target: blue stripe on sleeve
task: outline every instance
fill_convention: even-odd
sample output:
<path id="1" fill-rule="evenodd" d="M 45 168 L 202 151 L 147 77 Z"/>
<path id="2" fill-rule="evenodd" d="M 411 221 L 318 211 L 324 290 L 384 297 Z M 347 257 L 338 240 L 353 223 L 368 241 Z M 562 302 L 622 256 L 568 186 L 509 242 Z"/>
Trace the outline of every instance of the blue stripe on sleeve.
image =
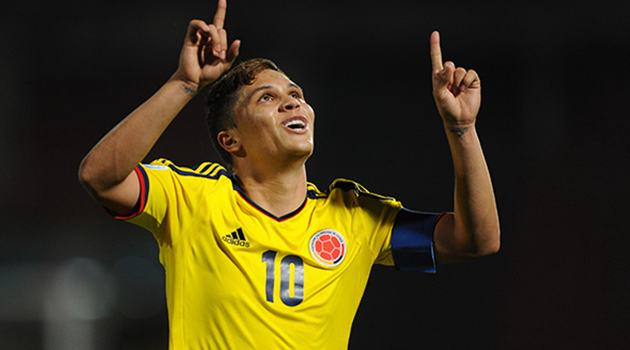
<path id="1" fill-rule="evenodd" d="M 402 208 L 397 217 L 392 231 L 391 240 L 391 250 L 395 265 L 399 270 L 432 273 L 436 273 L 436 265 L 433 246 L 433 233 L 436 222 L 441 214 L 414 211 Z"/>
<path id="2" fill-rule="evenodd" d="M 196 171 L 184 170 L 179 168 L 172 164 L 167 165 L 171 170 L 180 175 L 185 176 L 197 177 L 204 178 L 213 179 L 217 179 L 222 176 L 229 176 L 228 172 L 222 168 L 217 172 L 213 175 L 214 170 L 208 174 L 203 174 Z M 203 170 L 204 172 L 207 171 L 208 167 L 204 167 Z M 216 164 L 211 164 L 212 166 Z"/>
<path id="3" fill-rule="evenodd" d="M 142 166 L 138 166 L 137 169 L 139 169 L 141 174 L 142 174 L 141 185 L 141 196 L 143 196 L 141 199 L 140 203 L 140 207 L 138 213 L 142 213 L 144 210 L 148 201 L 149 192 L 150 188 L 150 182 L 148 176 L 144 167 Z"/>

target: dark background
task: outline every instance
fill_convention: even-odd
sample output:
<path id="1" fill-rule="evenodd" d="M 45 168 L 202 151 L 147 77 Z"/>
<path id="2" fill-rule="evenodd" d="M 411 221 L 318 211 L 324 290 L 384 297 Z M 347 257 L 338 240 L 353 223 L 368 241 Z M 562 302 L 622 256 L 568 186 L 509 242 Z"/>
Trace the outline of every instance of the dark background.
<path id="1" fill-rule="evenodd" d="M 334 177 L 352 178 L 376 193 L 396 196 L 409 208 L 437 211 L 452 210 L 453 173 L 448 146 L 431 96 L 429 38 L 431 30 L 441 30 L 443 58 L 479 72 L 484 90 L 478 129 L 494 181 L 502 225 L 502 250 L 498 255 L 473 263 L 441 266 L 437 275 L 419 275 L 376 266 L 350 336 L 350 349 L 623 349 L 630 343 L 628 202 L 630 188 L 627 176 L 630 87 L 628 67 L 630 34 L 629 8 L 621 1 L 532 1 L 515 3 L 500 1 L 231 1 L 228 7 L 227 34 L 243 41 L 240 58 L 265 57 L 275 60 L 304 90 L 317 115 L 316 152 L 308 163 L 310 180 L 324 189 Z M 109 219 L 75 179 L 80 160 L 107 131 L 159 88 L 174 71 L 188 22 L 193 18 L 213 19 L 215 1 L 4 1 L 0 15 L 0 155 L 4 170 L 0 172 L 0 348 L 9 349 L 167 349 L 167 329 L 162 270 L 153 238 L 145 230 Z M 218 161 L 205 131 L 203 98 L 196 98 L 166 132 L 147 158 L 165 157 L 190 167 L 204 160 Z"/>

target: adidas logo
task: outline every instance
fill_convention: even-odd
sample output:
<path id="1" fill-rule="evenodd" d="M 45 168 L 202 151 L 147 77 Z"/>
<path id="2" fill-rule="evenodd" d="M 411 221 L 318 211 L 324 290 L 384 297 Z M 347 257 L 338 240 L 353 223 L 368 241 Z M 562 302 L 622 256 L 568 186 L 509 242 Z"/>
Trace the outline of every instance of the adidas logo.
<path id="1" fill-rule="evenodd" d="M 250 242 L 247 241 L 243 232 L 242 228 L 239 228 L 235 231 L 234 231 L 230 234 L 223 236 L 222 239 L 228 244 L 248 248 L 250 247 Z"/>

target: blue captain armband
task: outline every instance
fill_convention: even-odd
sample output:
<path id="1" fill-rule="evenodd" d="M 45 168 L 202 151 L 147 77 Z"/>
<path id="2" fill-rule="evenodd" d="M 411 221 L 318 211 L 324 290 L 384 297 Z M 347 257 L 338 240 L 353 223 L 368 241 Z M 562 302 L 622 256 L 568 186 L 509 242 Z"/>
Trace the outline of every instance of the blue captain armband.
<path id="1" fill-rule="evenodd" d="M 443 214 L 420 212 L 402 208 L 397 217 L 392 231 L 391 240 L 391 249 L 394 262 L 397 269 L 404 271 L 413 271 L 429 273 L 436 273 L 436 266 L 433 242 L 433 235 L 435 226 Z"/>

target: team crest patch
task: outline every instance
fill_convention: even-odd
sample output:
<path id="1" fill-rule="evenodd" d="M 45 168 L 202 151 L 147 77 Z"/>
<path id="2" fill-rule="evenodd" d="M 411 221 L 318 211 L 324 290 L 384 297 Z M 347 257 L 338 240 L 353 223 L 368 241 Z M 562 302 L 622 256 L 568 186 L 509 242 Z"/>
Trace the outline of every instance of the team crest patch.
<path id="1" fill-rule="evenodd" d="M 339 265 L 343 260 L 346 254 L 346 243 L 344 237 L 339 232 L 332 230 L 323 230 L 314 234 L 310 240 L 309 247 L 312 257 L 321 264 L 327 267 L 333 267 Z"/>

